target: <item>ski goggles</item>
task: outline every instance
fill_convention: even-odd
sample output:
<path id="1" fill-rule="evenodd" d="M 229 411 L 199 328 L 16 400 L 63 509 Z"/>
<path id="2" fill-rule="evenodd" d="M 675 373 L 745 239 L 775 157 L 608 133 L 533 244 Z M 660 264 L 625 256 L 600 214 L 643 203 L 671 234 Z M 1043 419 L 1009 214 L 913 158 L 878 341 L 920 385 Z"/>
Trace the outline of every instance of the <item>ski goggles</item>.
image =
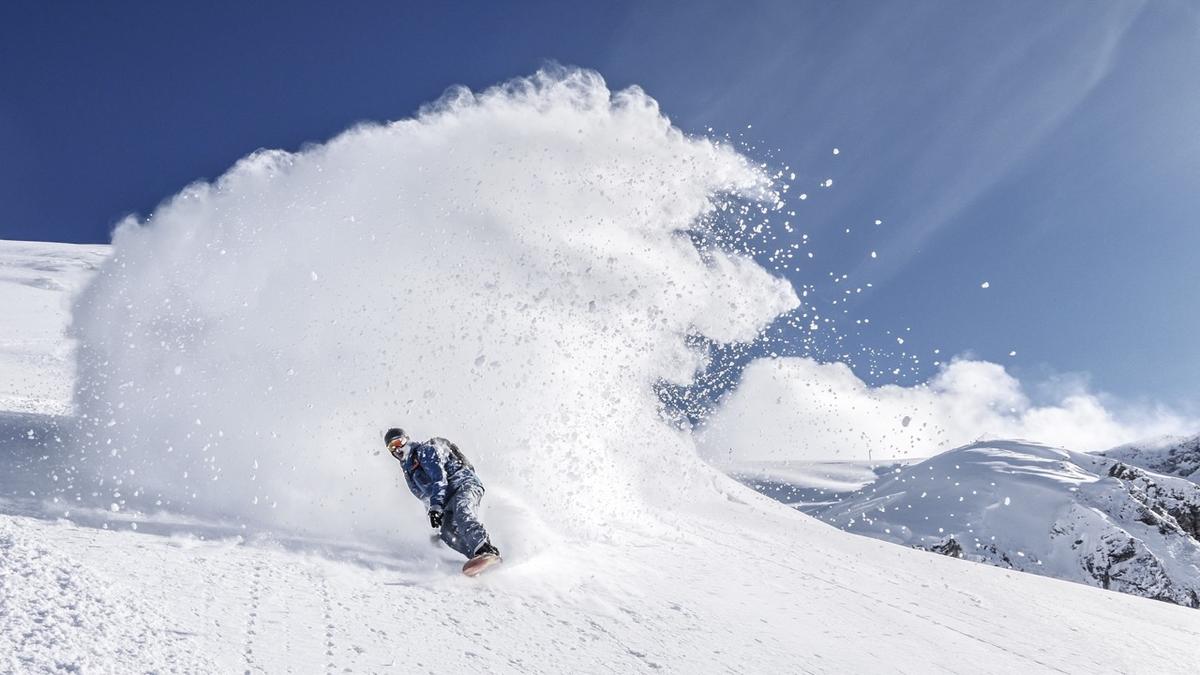
<path id="1" fill-rule="evenodd" d="M 407 439 L 402 436 L 392 440 L 387 446 L 393 456 L 398 456 L 399 451 L 407 444 Z"/>

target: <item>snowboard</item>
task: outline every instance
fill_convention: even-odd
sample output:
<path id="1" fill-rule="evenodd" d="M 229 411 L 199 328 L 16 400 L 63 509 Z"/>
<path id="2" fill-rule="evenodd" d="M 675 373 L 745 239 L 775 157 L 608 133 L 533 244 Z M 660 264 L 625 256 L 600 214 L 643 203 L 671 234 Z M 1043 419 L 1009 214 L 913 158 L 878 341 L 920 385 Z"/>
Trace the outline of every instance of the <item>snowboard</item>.
<path id="1" fill-rule="evenodd" d="M 502 558 L 497 555 L 486 553 L 472 558 L 465 563 L 462 568 L 463 574 L 469 577 L 475 577 L 487 569 L 502 562 Z"/>

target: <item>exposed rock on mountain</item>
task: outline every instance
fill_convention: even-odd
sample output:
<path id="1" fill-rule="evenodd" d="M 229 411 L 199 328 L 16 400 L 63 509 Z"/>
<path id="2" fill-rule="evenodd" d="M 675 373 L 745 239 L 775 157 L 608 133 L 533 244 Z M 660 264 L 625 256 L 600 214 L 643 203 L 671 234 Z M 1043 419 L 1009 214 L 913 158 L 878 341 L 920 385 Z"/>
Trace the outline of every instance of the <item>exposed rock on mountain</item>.
<path id="1" fill-rule="evenodd" d="M 1157 439 L 1119 446 L 1099 454 L 1115 460 L 1161 474 L 1186 478 L 1196 483 L 1200 483 L 1200 436 L 1167 436 Z"/>

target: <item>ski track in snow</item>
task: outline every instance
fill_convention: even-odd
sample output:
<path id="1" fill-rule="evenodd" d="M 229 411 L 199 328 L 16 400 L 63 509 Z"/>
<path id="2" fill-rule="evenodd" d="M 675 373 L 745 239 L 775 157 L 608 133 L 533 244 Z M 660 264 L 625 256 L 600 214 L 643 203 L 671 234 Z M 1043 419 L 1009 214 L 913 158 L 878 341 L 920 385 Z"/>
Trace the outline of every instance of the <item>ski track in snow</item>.
<path id="1" fill-rule="evenodd" d="M 373 567 L 300 552 L 227 540 L 207 541 L 92 528 L 25 517 L 0 516 L 6 530 L 17 529 L 57 556 L 73 560 L 68 583 L 84 596 L 102 591 L 153 608 L 147 617 L 128 611 L 109 615 L 119 630 L 174 649 L 136 657 L 95 631 L 73 631 L 56 616 L 59 643 L 27 646 L 25 657 L 37 664 L 47 650 L 87 652 L 99 648 L 101 670 L 141 667 L 192 672 L 374 672 L 842 672 L 850 670 L 1013 672 L 1187 672 L 1196 662 L 1200 617 L 1192 610 L 969 563 L 853 537 L 772 506 L 760 504 L 744 510 L 763 522 L 750 528 L 712 520 L 691 523 L 669 542 L 621 546 L 599 545 L 501 567 L 474 581 L 460 576 L 452 563 L 427 571 L 404 565 Z M 782 555 L 773 527 L 799 542 L 794 556 Z"/>

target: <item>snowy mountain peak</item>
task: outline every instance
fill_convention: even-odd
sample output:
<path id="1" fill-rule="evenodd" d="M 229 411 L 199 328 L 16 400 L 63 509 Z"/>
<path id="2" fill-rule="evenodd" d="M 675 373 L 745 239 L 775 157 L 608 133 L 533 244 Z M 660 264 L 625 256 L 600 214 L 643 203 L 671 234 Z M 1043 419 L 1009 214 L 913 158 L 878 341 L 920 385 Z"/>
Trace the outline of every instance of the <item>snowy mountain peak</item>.
<path id="1" fill-rule="evenodd" d="M 825 521 L 852 532 L 970 560 L 1074 581 L 1200 608 L 1200 485 L 1175 477 L 1160 475 L 1107 458 L 1019 441 L 983 441 L 952 450 L 919 463 L 902 466 L 835 504 L 810 511 Z"/>
<path id="2" fill-rule="evenodd" d="M 1150 440 L 1118 446 L 1099 454 L 1106 457 L 1150 470 L 1155 473 L 1186 478 L 1200 484 L 1200 435 L 1194 436 L 1166 436 Z"/>

